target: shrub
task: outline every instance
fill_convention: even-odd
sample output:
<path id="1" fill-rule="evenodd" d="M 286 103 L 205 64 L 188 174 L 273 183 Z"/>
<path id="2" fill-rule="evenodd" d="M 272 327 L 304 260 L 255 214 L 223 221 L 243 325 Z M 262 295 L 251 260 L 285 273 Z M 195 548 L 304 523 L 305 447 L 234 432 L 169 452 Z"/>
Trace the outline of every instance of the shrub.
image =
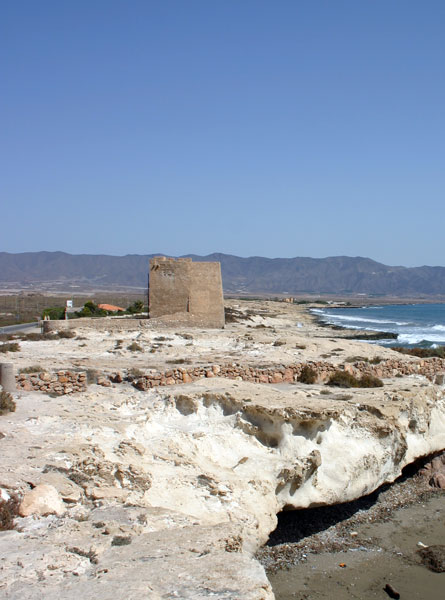
<path id="1" fill-rule="evenodd" d="M 76 332 L 75 331 L 67 330 L 61 330 L 57 332 L 57 337 L 61 339 L 70 339 L 75 337 L 76 336 Z"/>
<path id="2" fill-rule="evenodd" d="M 144 375 L 143 371 L 139 370 L 141 369 L 135 368 L 133 367 L 128 370 L 128 375 L 129 375 L 133 377 L 140 377 Z"/>
<path id="3" fill-rule="evenodd" d="M 362 388 L 383 387 L 383 382 L 379 379 L 371 375 L 363 375 L 359 380 L 351 374 L 345 371 L 335 371 L 330 377 L 327 383 L 329 386 L 345 388 Z"/>
<path id="4" fill-rule="evenodd" d="M 128 347 L 127 345 L 127 349 L 133 352 L 139 351 L 138 352 L 144 351 L 143 350 L 143 348 L 136 342 L 132 342 Z"/>
<path id="5" fill-rule="evenodd" d="M 0 531 L 10 530 L 14 528 L 14 520 L 18 515 L 18 511 L 20 503 L 19 498 L 15 495 L 11 495 L 11 497 L 7 500 L 0 499 Z"/>
<path id="6" fill-rule="evenodd" d="M 445 346 L 440 346 L 436 348 L 415 348 L 393 347 L 392 349 L 398 352 L 409 355 L 421 358 L 427 358 L 432 357 L 445 358 Z"/>
<path id="7" fill-rule="evenodd" d="M 40 341 L 48 339 L 47 335 L 41 333 L 33 332 L 25 334 L 27 333 L 20 334 L 20 339 L 23 341 Z"/>
<path id="8" fill-rule="evenodd" d="M 345 361 L 346 362 L 350 363 L 361 362 L 368 362 L 368 358 L 366 357 L 358 356 L 358 355 L 356 356 L 351 356 L 346 358 Z"/>
<path id="9" fill-rule="evenodd" d="M 166 360 L 166 363 L 169 364 L 183 364 L 192 362 L 189 359 L 185 358 L 177 358 L 175 359 L 170 359 Z"/>
<path id="10" fill-rule="evenodd" d="M 0 351 L 1 353 L 14 352 L 20 351 L 20 347 L 18 343 L 5 343 L 0 345 Z"/>
<path id="11" fill-rule="evenodd" d="M 372 375 L 365 375 L 367 374 L 363 375 L 359 381 L 359 387 L 369 388 L 378 387 L 383 387 L 383 381 L 378 378 Z"/>
<path id="12" fill-rule="evenodd" d="M 302 370 L 298 378 L 298 381 L 305 384 L 313 384 L 315 383 L 317 378 L 317 374 L 315 370 L 309 366 L 305 365 L 302 369 Z"/>
<path id="13" fill-rule="evenodd" d="M 15 412 L 16 408 L 16 404 L 11 394 L 3 390 L 0 393 L 0 415 L 8 414 L 6 413 L 10 412 Z"/>
<path id="14" fill-rule="evenodd" d="M 372 363 L 373 365 L 381 363 L 383 359 L 379 356 L 375 357 L 369 361 L 371 365 Z"/>
<path id="15" fill-rule="evenodd" d="M 91 301 L 87 301 L 84 306 L 81 310 L 76 312 L 75 315 L 78 317 L 102 317 L 108 315 L 107 311 L 98 307 L 95 303 Z"/>
<path id="16" fill-rule="evenodd" d="M 327 383 L 329 386 L 346 388 L 357 387 L 357 380 L 354 376 L 347 372 L 343 371 L 335 371 L 330 377 Z"/>
<path id="17" fill-rule="evenodd" d="M 3 342 L 9 341 L 13 339 L 17 339 L 18 336 L 19 335 L 10 333 L 11 334 L 0 334 L 0 341 Z"/>
<path id="18" fill-rule="evenodd" d="M 99 373 L 97 370 L 93 369 L 87 369 L 86 373 L 87 377 L 87 384 L 93 384 L 97 383 L 97 378 L 98 380 Z"/>
<path id="19" fill-rule="evenodd" d="M 143 312 L 144 308 L 144 305 L 142 301 L 138 300 L 128 307 L 127 312 L 131 314 L 135 314 Z"/>
<path id="20" fill-rule="evenodd" d="M 32 365 L 34 366 L 25 367 L 20 369 L 19 372 L 20 373 L 26 374 L 27 373 L 37 373 L 42 372 L 42 368 L 38 365 Z"/>
<path id="21" fill-rule="evenodd" d="M 65 308 L 63 307 L 52 307 L 44 310 L 41 316 L 42 320 L 46 317 L 47 317 L 51 320 L 60 320 L 64 319 L 65 313 Z"/>

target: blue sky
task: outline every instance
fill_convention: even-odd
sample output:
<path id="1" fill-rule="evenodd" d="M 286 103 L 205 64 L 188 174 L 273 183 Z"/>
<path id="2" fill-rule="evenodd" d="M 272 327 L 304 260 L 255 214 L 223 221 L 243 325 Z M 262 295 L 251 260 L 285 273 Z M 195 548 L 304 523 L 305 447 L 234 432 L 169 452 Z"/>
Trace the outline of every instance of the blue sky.
<path id="1" fill-rule="evenodd" d="M 445 2 L 432 0 L 273 0 L 78 0 L 74 2 L 17 0 L 0 6 L 0 135 L 1 251 L 18 252 L 41 250 L 124 255 L 163 252 L 171 255 L 221 253 L 275 257 L 348 255 L 369 257 L 391 265 L 445 265 L 443 234 L 445 218 Z"/>

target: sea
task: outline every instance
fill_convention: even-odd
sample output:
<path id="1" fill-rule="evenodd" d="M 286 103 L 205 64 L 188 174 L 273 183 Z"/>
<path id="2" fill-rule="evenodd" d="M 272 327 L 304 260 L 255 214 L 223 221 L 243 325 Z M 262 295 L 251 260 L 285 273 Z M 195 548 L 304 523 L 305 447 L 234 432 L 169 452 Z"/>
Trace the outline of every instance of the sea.
<path id="1" fill-rule="evenodd" d="M 343 308 L 323 308 L 310 310 L 323 322 L 345 328 L 358 329 L 368 331 L 389 332 L 397 334 L 397 339 L 383 339 L 376 342 L 381 345 L 390 346 L 419 347 L 432 348 L 445 345 L 445 304 L 411 304 L 377 305 L 365 306 L 358 308 L 347 307 Z"/>

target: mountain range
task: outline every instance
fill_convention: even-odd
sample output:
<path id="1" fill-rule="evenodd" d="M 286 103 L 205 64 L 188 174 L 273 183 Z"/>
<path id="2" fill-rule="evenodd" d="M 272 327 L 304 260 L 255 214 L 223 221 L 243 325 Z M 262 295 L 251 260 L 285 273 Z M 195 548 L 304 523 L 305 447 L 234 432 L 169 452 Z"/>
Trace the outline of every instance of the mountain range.
<path id="1" fill-rule="evenodd" d="M 289 258 L 241 257 L 219 253 L 204 256 L 186 255 L 200 261 L 217 261 L 221 263 L 224 293 L 269 294 L 297 294 L 310 293 L 383 295 L 420 297 L 425 296 L 445 296 L 445 267 L 422 266 L 418 267 L 388 266 L 367 258 L 342 256 L 317 259 L 303 257 Z M 72 285 L 88 288 L 145 288 L 147 283 L 149 258 L 161 254 L 115 256 L 105 255 L 74 255 L 62 252 L 44 252 L 14 253 L 0 252 L 0 287 L 15 285 L 26 288 L 53 285 Z"/>

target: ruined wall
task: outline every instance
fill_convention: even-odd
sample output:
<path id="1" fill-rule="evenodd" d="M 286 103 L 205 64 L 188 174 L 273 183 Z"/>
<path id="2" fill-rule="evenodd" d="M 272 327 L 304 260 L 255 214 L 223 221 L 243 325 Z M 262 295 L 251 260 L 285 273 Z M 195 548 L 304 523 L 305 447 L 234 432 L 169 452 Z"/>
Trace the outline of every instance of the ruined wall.
<path id="1" fill-rule="evenodd" d="M 86 372 L 78 372 L 61 370 L 53 373 L 44 372 L 29 374 L 19 374 L 16 378 L 18 388 L 25 391 L 39 391 L 61 395 L 85 391 L 88 385 Z"/>
<path id="2" fill-rule="evenodd" d="M 441 386 L 445 385 L 445 359 L 429 358 L 424 360 L 410 361 L 391 359 L 374 366 L 362 360 L 352 364 L 335 365 L 329 362 L 317 361 L 305 362 L 286 365 L 273 365 L 261 368 L 236 363 L 226 364 L 210 364 L 206 366 L 174 367 L 164 371 L 154 371 L 141 376 L 134 376 L 125 371 L 112 374 L 95 371 L 93 381 L 99 385 L 109 387 L 113 384 L 132 382 L 133 386 L 144 391 L 154 387 L 189 383 L 204 378 L 220 377 L 262 384 L 292 383 L 297 381 L 304 367 L 309 365 L 317 374 L 317 383 L 321 384 L 326 382 L 331 374 L 340 369 L 349 372 L 358 377 L 369 375 L 385 378 L 421 375 Z M 18 388 L 27 391 L 33 390 L 60 395 L 73 393 L 86 390 L 88 383 L 88 373 L 62 370 L 52 373 L 45 372 L 30 374 L 19 374 L 16 378 Z"/>
<path id="3" fill-rule="evenodd" d="M 191 259 L 174 259 L 163 257 L 157 257 L 150 260 L 149 279 L 149 314 L 151 319 L 175 314 L 190 315 L 190 325 L 197 324 L 203 327 L 224 327 L 224 310 L 220 262 L 197 262 L 193 263 Z"/>

